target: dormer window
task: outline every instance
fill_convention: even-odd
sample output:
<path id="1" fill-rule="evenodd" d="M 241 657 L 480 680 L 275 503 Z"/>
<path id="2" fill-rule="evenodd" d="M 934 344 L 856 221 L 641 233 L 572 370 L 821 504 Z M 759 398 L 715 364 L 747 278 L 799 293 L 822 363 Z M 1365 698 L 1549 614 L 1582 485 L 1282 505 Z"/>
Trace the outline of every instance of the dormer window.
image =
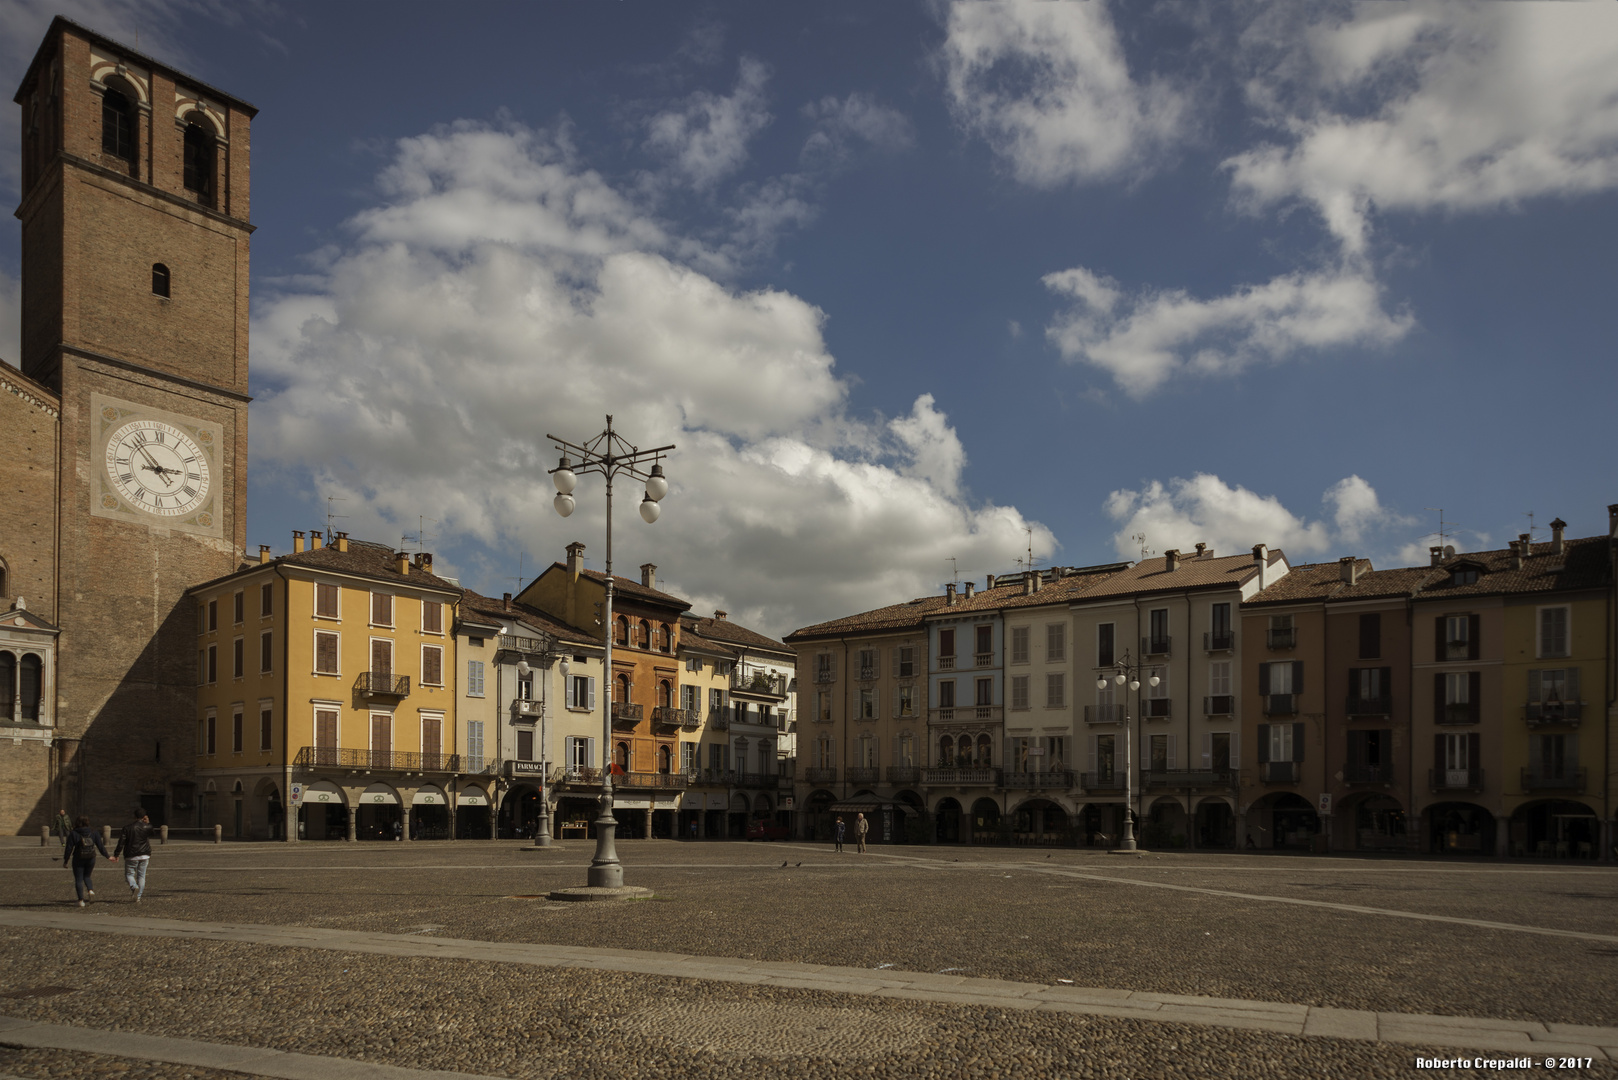
<path id="1" fill-rule="evenodd" d="M 1477 569 L 1470 567 L 1458 567 L 1451 571 L 1450 580 L 1450 585 L 1466 585 L 1475 584 L 1478 580 L 1479 574 Z"/>

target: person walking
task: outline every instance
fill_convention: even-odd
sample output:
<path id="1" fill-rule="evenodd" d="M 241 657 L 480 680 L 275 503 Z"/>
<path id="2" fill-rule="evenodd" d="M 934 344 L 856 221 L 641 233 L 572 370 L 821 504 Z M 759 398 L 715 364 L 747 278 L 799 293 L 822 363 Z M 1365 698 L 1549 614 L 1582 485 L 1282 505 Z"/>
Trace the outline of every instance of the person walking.
<path id="1" fill-rule="evenodd" d="M 136 807 L 132 821 L 123 828 L 118 844 L 112 855 L 114 862 L 121 854 L 124 859 L 125 878 L 135 903 L 140 903 L 143 897 L 151 851 L 150 839 L 151 829 L 147 812 L 143 809 Z"/>
<path id="2" fill-rule="evenodd" d="M 68 838 L 73 828 L 72 821 L 64 807 L 53 821 L 53 831 L 58 838 L 64 853 L 68 843 Z"/>
<path id="3" fill-rule="evenodd" d="M 88 817 L 80 815 L 76 820 L 69 842 L 64 851 L 63 866 L 71 865 L 79 907 L 85 907 L 87 898 L 94 898 L 92 875 L 98 849 L 102 856 L 110 858 L 100 837 L 90 826 Z"/>
<path id="4" fill-rule="evenodd" d="M 856 817 L 854 828 L 858 853 L 866 853 L 866 837 L 869 830 L 869 823 L 861 812 Z"/>
<path id="5" fill-rule="evenodd" d="M 846 828 L 844 820 L 840 817 L 837 817 L 834 827 L 834 833 L 835 851 L 839 853 L 843 853 L 843 846 L 845 838 Z"/>

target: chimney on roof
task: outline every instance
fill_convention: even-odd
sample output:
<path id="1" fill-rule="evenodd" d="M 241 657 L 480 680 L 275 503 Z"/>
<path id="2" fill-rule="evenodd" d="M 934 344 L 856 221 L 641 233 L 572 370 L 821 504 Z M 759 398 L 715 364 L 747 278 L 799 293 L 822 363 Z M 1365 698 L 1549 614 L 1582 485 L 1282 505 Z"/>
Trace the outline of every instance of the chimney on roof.
<path id="1" fill-rule="evenodd" d="M 657 568 L 655 564 L 647 563 L 641 565 L 641 584 L 646 587 L 656 589 L 656 572 Z"/>
<path id="2" fill-rule="evenodd" d="M 1526 556 L 1531 553 L 1531 548 L 1528 534 L 1521 534 L 1517 540 L 1511 541 L 1510 545 L 1511 559 L 1510 564 L 1512 570 L 1521 570 L 1524 566 Z"/>
<path id="3" fill-rule="evenodd" d="M 259 547 L 259 562 L 261 565 L 269 562 L 271 549 L 270 545 L 263 545 L 262 543 Z"/>
<path id="4" fill-rule="evenodd" d="M 1165 567 L 1166 571 L 1172 572 L 1178 569 L 1180 562 L 1181 555 L 1179 549 L 1169 549 L 1164 552 Z"/>
<path id="5" fill-rule="evenodd" d="M 1034 591 L 1033 573 L 1029 571 L 1025 571 L 1022 576 L 1022 595 L 1031 595 Z"/>
<path id="6" fill-rule="evenodd" d="M 1609 515 L 1609 536 L 1613 538 L 1618 538 L 1618 504 L 1609 504 L 1607 508 Z"/>
<path id="7" fill-rule="evenodd" d="M 1355 585 L 1360 572 L 1357 558 L 1353 556 L 1340 557 L 1340 579 L 1349 586 Z"/>
<path id="8" fill-rule="evenodd" d="M 414 564 L 418 570 L 428 573 L 432 573 L 433 567 L 433 554 L 424 552 L 418 552 L 415 557 Z"/>
<path id="9" fill-rule="evenodd" d="M 1445 558 L 1444 547 L 1435 545 L 1430 547 L 1430 566 L 1435 567 L 1441 566 Z"/>
<path id="10" fill-rule="evenodd" d="M 715 621 L 726 621 L 728 614 L 728 612 L 724 610 L 717 610 L 716 608 L 714 615 Z"/>
<path id="11" fill-rule="evenodd" d="M 293 533 L 293 548 L 294 554 L 303 553 L 305 549 L 305 534 L 301 531 L 294 530 Z"/>
<path id="12" fill-rule="evenodd" d="M 1036 569 L 1032 573 L 1032 590 L 1036 593 L 1042 589 L 1043 585 L 1044 576 L 1041 571 Z"/>
<path id="13" fill-rule="evenodd" d="M 1059 566 L 1055 566 L 1050 569 L 1050 576 L 1053 581 L 1063 579 L 1065 575 L 1066 568 Z"/>
<path id="14" fill-rule="evenodd" d="M 1252 557 L 1259 570 L 1259 590 L 1266 588 L 1266 573 L 1268 562 L 1268 550 L 1266 545 L 1261 543 L 1253 546 L 1252 551 Z"/>
<path id="15" fill-rule="evenodd" d="M 995 587 L 995 575 L 989 573 L 986 577 L 986 582 L 984 588 L 985 591 L 992 591 Z"/>
<path id="16" fill-rule="evenodd" d="M 1565 555 L 1565 545 L 1564 534 L 1567 523 L 1558 517 L 1551 522 L 1552 536 L 1552 554 L 1559 557 Z"/>
<path id="17" fill-rule="evenodd" d="M 510 611 L 511 607 L 512 595 L 510 592 L 504 592 L 502 599 L 503 610 Z"/>
<path id="18" fill-rule="evenodd" d="M 324 539 L 323 533 L 318 530 L 311 530 L 309 535 L 310 537 L 310 544 L 311 550 L 322 550 Z"/>
<path id="19" fill-rule="evenodd" d="M 1204 542 L 1199 542 L 1195 545 L 1196 551 L 1196 558 L 1202 558 L 1209 554 L 1207 544 Z"/>
<path id="20" fill-rule="evenodd" d="M 962 583 L 963 598 L 972 598 L 974 586 L 971 580 Z"/>
<path id="21" fill-rule="evenodd" d="M 956 585 L 953 583 L 946 583 L 945 588 L 946 606 L 953 606 L 956 601 Z"/>
<path id="22" fill-rule="evenodd" d="M 336 532 L 335 537 L 337 550 L 341 553 L 348 553 L 349 549 L 348 536 L 347 532 Z"/>
<path id="23" fill-rule="evenodd" d="M 570 576 L 576 578 L 583 572 L 583 560 L 582 556 L 586 546 L 578 541 L 566 546 L 566 569 Z"/>
<path id="24" fill-rule="evenodd" d="M 408 575 L 410 567 L 410 562 L 409 553 L 404 551 L 397 551 L 394 556 L 395 568 L 398 573 L 402 575 Z"/>

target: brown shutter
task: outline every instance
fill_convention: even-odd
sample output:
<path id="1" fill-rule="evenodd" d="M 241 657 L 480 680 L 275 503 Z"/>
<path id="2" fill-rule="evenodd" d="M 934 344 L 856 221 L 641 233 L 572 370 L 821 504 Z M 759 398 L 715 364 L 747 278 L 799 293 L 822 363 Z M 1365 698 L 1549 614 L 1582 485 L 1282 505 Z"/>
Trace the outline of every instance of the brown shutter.
<path id="1" fill-rule="evenodd" d="M 1262 696 L 1271 694 L 1270 685 L 1270 665 L 1262 662 L 1259 666 L 1259 692 Z"/>
<path id="2" fill-rule="evenodd" d="M 1475 614 L 1468 617 L 1468 659 L 1475 659 L 1479 658 L 1480 640 L 1480 628 L 1481 618 Z"/>
<path id="3" fill-rule="evenodd" d="M 435 759 L 441 754 L 441 735 L 442 721 L 437 718 L 425 718 L 422 722 L 422 752 L 424 756 Z"/>
<path id="4" fill-rule="evenodd" d="M 1305 760 L 1304 753 L 1305 723 L 1299 722 L 1293 724 L 1293 752 L 1292 761 L 1300 763 Z"/>
<path id="5" fill-rule="evenodd" d="M 1542 701 L 1542 674 L 1540 669 L 1533 669 L 1528 672 L 1528 681 L 1527 702 L 1536 703 Z"/>
<path id="6" fill-rule="evenodd" d="M 1434 673 L 1434 710 L 1433 717 L 1434 723 L 1440 724 L 1445 722 L 1445 673 Z"/>
<path id="7" fill-rule="evenodd" d="M 1446 658 L 1445 617 L 1439 615 L 1435 620 L 1435 652 L 1434 657 L 1435 661 L 1442 661 Z"/>
<path id="8" fill-rule="evenodd" d="M 371 671 L 377 675 L 391 675 L 392 642 L 383 640 L 372 641 L 371 658 Z"/>
<path id="9" fill-rule="evenodd" d="M 1380 689 L 1381 695 L 1388 699 L 1391 711 L 1393 697 L 1392 684 L 1392 673 L 1394 669 L 1390 666 L 1380 668 Z"/>
<path id="10" fill-rule="evenodd" d="M 1258 734 L 1257 759 L 1259 764 L 1267 764 L 1270 760 L 1270 724 L 1258 724 L 1257 729 Z"/>
<path id="11" fill-rule="evenodd" d="M 1347 733 L 1347 762 L 1351 765 L 1360 765 L 1365 764 L 1367 739 L 1366 732 L 1352 730 Z"/>
<path id="12" fill-rule="evenodd" d="M 1565 684 L 1564 701 L 1568 703 L 1577 703 L 1581 701 L 1580 678 L 1580 669 L 1576 667 L 1569 667 L 1565 673 Z"/>
<path id="13" fill-rule="evenodd" d="M 1434 767 L 1435 779 L 1442 780 L 1445 764 L 1445 734 L 1434 734 Z"/>
<path id="14" fill-rule="evenodd" d="M 1468 674 L 1469 686 L 1469 717 L 1472 722 L 1479 722 L 1481 717 L 1481 672 L 1474 671 Z"/>
<path id="15" fill-rule="evenodd" d="M 1467 735 L 1468 745 L 1468 760 L 1469 768 L 1479 774 L 1480 781 L 1482 778 L 1482 769 L 1480 751 L 1481 736 L 1477 733 L 1471 733 Z"/>
<path id="16" fill-rule="evenodd" d="M 1304 663 L 1301 661 L 1293 661 L 1293 681 L 1292 692 L 1296 695 L 1302 695 L 1304 688 L 1303 676 L 1304 674 Z"/>

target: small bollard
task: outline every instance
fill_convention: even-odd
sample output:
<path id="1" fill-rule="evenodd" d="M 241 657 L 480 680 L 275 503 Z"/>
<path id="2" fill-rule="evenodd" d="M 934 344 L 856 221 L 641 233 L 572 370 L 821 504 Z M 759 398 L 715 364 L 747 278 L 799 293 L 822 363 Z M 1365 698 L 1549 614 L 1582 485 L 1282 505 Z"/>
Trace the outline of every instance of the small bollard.
<path id="1" fill-rule="evenodd" d="M 222 825 L 217 824 L 213 827 L 214 837 L 214 841 L 217 845 L 222 842 Z"/>
<path id="2" fill-rule="evenodd" d="M 166 844 L 168 837 L 169 828 L 166 824 L 159 827 L 160 846 Z"/>
<path id="3" fill-rule="evenodd" d="M 101 829 L 103 844 L 110 848 L 112 844 L 112 829 L 110 825 L 103 825 Z"/>
<path id="4" fill-rule="evenodd" d="M 50 826 L 42 826 L 40 834 L 41 842 L 41 846 L 47 846 L 50 838 Z"/>

